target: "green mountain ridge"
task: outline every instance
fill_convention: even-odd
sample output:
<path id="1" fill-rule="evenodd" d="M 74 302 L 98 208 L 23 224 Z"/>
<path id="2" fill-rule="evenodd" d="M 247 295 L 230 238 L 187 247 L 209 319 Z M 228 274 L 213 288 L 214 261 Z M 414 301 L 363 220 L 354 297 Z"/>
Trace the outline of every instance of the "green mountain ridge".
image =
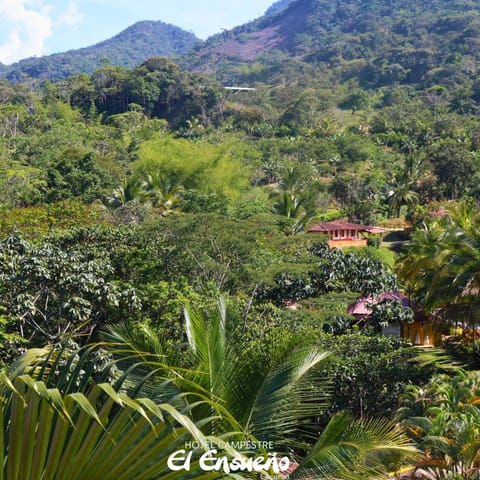
<path id="1" fill-rule="evenodd" d="M 336 71 L 343 81 L 353 78 L 359 79 L 363 87 L 376 87 L 399 83 L 420 83 L 426 87 L 439 83 L 454 85 L 475 77 L 480 56 L 480 0 L 430 1 L 359 0 L 299 0 L 279 3 L 280 10 L 266 15 L 254 21 L 212 37 L 185 56 L 185 66 L 191 69 L 216 73 L 218 79 L 226 81 L 249 81 L 248 77 L 235 76 L 235 69 L 239 66 L 261 61 L 264 73 L 254 79 L 271 83 L 284 78 L 283 73 L 289 62 L 302 62 L 307 65 Z"/>
<path id="2" fill-rule="evenodd" d="M 38 58 L 25 59 L 11 66 L 0 65 L 0 75 L 15 83 L 27 77 L 42 80 L 62 80 L 79 73 L 89 73 L 106 64 L 131 68 L 154 56 L 172 56 L 187 70 L 213 74 L 220 82 L 261 82 L 276 85 L 295 75 L 292 71 L 307 70 L 311 76 L 317 71 L 330 77 L 332 81 L 343 83 L 353 81 L 363 88 L 375 88 L 397 84 L 419 84 L 423 89 L 438 84 L 453 88 L 475 80 L 480 54 L 480 0 L 419 0 L 280 0 L 271 6 L 262 17 L 211 37 L 204 42 L 199 40 L 192 34 L 174 26 L 152 21 L 139 22 L 112 38 L 90 47 Z"/>
<path id="3" fill-rule="evenodd" d="M 89 74 L 107 63 L 112 65 L 133 68 L 145 60 L 154 56 L 163 56 L 170 57 L 180 55 L 189 50 L 200 41 L 195 35 L 176 26 L 159 21 L 142 21 L 134 24 L 113 37 L 92 46 L 41 57 L 32 57 L 8 66 L 0 64 L 0 75 L 12 82 L 18 82 L 27 77 L 43 80 L 63 80 L 72 75 L 83 73 Z"/>

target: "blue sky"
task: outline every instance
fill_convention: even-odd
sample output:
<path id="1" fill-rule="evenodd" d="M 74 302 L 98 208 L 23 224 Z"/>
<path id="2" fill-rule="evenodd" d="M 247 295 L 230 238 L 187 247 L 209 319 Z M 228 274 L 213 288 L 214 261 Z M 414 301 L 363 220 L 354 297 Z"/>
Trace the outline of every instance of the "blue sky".
<path id="1" fill-rule="evenodd" d="M 54 53 L 87 46 L 109 38 L 139 20 L 160 20 L 193 31 L 199 38 L 205 38 L 224 29 L 229 29 L 262 15 L 275 0 L 0 0 L 0 62 L 9 64 L 23 58 Z"/>

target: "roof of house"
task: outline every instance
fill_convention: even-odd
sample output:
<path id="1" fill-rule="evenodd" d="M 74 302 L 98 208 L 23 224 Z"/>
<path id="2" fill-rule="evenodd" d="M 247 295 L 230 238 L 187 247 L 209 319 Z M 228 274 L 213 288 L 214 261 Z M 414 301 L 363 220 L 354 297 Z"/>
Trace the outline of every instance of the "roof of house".
<path id="1" fill-rule="evenodd" d="M 396 292 L 387 292 L 383 293 L 376 297 L 369 297 L 361 298 L 354 303 L 349 306 L 348 310 L 348 314 L 353 315 L 370 315 L 372 311 L 369 305 L 381 303 L 386 300 L 396 300 L 400 302 L 403 307 L 408 307 L 412 308 L 413 305 L 410 299 L 404 295 L 400 293 L 395 291 Z"/>
<path id="2" fill-rule="evenodd" d="M 287 478 L 298 468 L 299 464 L 295 462 L 291 461 L 289 466 L 287 470 L 283 472 L 280 472 L 279 475 L 282 479 L 286 479 Z"/>
<path id="3" fill-rule="evenodd" d="M 336 221 L 330 221 L 312 225 L 308 228 L 308 232 L 315 233 L 326 233 L 331 232 L 337 230 L 345 230 L 364 231 L 370 233 L 384 233 L 385 230 L 377 227 L 369 226 L 358 224 L 346 222 Z"/>

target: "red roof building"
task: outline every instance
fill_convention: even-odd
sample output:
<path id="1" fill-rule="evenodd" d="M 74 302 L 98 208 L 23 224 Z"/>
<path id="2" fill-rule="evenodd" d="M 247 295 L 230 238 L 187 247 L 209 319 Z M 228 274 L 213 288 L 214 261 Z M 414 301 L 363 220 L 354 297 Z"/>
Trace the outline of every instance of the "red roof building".
<path id="1" fill-rule="evenodd" d="M 354 303 L 349 306 L 348 310 L 348 314 L 352 315 L 358 318 L 368 317 L 372 312 L 371 305 L 381 303 L 387 300 L 394 300 L 399 302 L 404 307 L 414 308 L 412 303 L 409 298 L 402 294 L 398 292 L 386 292 L 381 294 L 377 297 L 365 297 L 358 300 Z"/>
<path id="2" fill-rule="evenodd" d="M 398 292 L 385 292 L 376 297 L 367 297 L 361 298 L 349 306 L 348 313 L 357 319 L 357 323 L 366 320 L 372 313 L 371 305 L 381 303 L 390 300 L 398 301 L 404 308 L 413 308 L 415 315 L 413 323 L 405 323 L 401 322 L 397 326 L 383 328 L 383 333 L 388 335 L 397 332 L 397 334 L 415 345 L 432 346 L 438 343 L 439 337 L 435 329 L 432 321 L 426 317 L 423 311 L 416 309 L 412 301 L 406 296 Z"/>
<path id="3" fill-rule="evenodd" d="M 367 242 L 366 234 L 381 234 L 385 232 L 385 230 L 377 227 L 351 223 L 338 221 L 331 221 L 318 224 L 311 225 L 308 230 L 309 233 L 317 233 L 329 235 L 329 239 L 328 243 L 330 247 L 355 246 L 366 246 Z"/>

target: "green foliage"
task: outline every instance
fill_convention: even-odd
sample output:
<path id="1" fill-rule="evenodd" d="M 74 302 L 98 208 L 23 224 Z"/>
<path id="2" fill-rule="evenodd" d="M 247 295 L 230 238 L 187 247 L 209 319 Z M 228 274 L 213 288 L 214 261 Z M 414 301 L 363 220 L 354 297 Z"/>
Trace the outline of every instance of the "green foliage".
<path id="1" fill-rule="evenodd" d="M 234 328 L 230 317 L 226 316 L 225 306 L 221 301 L 219 311 L 207 320 L 196 312 L 186 310 L 186 326 L 189 348 L 188 357 L 196 368 L 186 375 L 194 375 L 190 378 L 176 377 L 175 382 L 182 388 L 202 385 L 209 394 L 220 398 L 242 428 L 260 439 L 272 439 L 280 449 L 289 448 L 293 440 L 296 450 L 301 446 L 302 425 L 299 420 L 319 408 L 323 399 L 321 371 L 326 355 L 313 348 L 292 349 L 288 341 L 277 345 L 265 356 L 266 351 L 231 336 Z M 414 453 L 403 433 L 384 420 L 365 422 L 352 422 L 350 415 L 342 414 L 333 418 L 295 471 L 295 478 L 306 478 L 317 471 L 327 478 L 338 478 L 340 471 L 347 478 L 359 478 L 363 475 L 384 472 L 389 459 Z M 134 328 L 126 326 L 112 332 L 115 342 L 120 342 L 122 352 L 127 350 L 129 357 L 135 349 L 142 355 L 140 347 L 154 355 L 148 355 L 151 367 L 161 367 L 153 358 L 166 354 L 162 341 L 144 330 L 143 335 Z M 208 411 L 204 412 L 197 405 L 193 410 L 194 417 L 200 413 L 203 418 Z M 342 452 L 332 457 L 331 451 Z M 217 432 L 221 425 L 219 421 L 216 425 Z"/>
<path id="2" fill-rule="evenodd" d="M 358 110 L 362 110 L 368 108 L 370 103 L 370 99 L 368 93 L 363 90 L 358 90 L 353 92 L 342 102 L 341 102 L 339 106 L 346 109 L 351 109 L 353 115 Z"/>
<path id="3" fill-rule="evenodd" d="M 478 246 L 480 221 L 480 216 L 477 207 L 464 202 L 450 205 L 444 218 L 434 222 L 415 232 L 409 245 L 399 264 L 398 272 L 400 276 L 426 309 L 449 321 L 459 321 L 475 324 L 478 317 L 478 292 L 479 250 Z"/>
<path id="4" fill-rule="evenodd" d="M 458 198 L 463 193 L 474 187 L 472 183 L 474 180 L 474 175 L 478 170 L 474 157 L 468 147 L 452 140 L 447 140 L 433 145 L 428 151 L 428 156 L 430 161 L 433 166 L 433 170 L 439 180 L 442 196 L 453 199 Z M 451 175 L 453 171 L 456 175 Z"/>
<path id="5" fill-rule="evenodd" d="M 92 354 L 101 353 L 94 345 L 71 354 L 66 350 L 38 349 L 29 351 L 20 359 L 11 375 L 12 380 L 2 373 L 1 378 L 5 394 L 0 405 L 4 429 L 0 433 L 3 445 L 15 445 L 21 440 L 22 446 L 36 452 L 40 447 L 42 455 L 32 454 L 33 461 L 20 463 L 15 449 L 8 448 L 3 462 L 10 476 L 33 472 L 55 472 L 58 468 L 64 472 L 67 453 L 72 453 L 80 464 L 82 473 L 105 468 L 105 476 L 112 470 L 115 475 L 134 475 L 140 478 L 183 478 L 185 472 L 175 473 L 165 469 L 165 461 L 168 455 L 192 439 L 201 445 L 193 453 L 193 468 L 197 468 L 198 457 L 209 444 L 224 450 L 227 456 L 238 457 L 239 453 L 221 441 L 240 438 L 235 430 L 235 419 L 219 404 L 185 391 L 179 394 L 163 374 L 174 374 L 177 380 L 183 378 L 172 367 L 156 362 L 161 346 L 153 336 L 142 337 L 142 331 L 124 330 L 119 344 L 105 344 L 124 366 L 135 362 L 110 384 L 89 381 L 98 361 L 92 358 Z M 347 413 L 335 416 L 295 472 L 295 478 L 305 478 L 316 472 L 327 478 L 361 478 L 366 475 L 383 474 L 391 460 L 409 456 L 415 452 L 403 433 L 388 421 L 353 421 Z M 207 336 L 198 345 L 199 349 L 208 343 L 209 370 L 225 346 L 217 341 L 222 335 L 218 324 L 210 329 L 197 325 L 191 331 L 191 340 L 205 332 Z M 212 426 L 218 431 L 220 419 L 229 428 L 223 435 L 204 435 Z M 198 423 L 190 416 L 203 406 L 208 407 Z M 277 373 L 277 381 L 307 374 L 303 368 L 294 376 Z M 100 378 L 105 378 L 112 366 L 112 362 L 100 367 Z M 195 476 L 199 478 L 217 478 L 217 473 L 205 474 L 199 471 Z M 52 428 L 65 434 L 49 436 Z M 199 388 L 198 384 L 187 382 L 188 389 Z M 139 345 L 147 346 L 148 351 L 137 351 Z M 30 369 L 35 379 L 23 374 Z M 22 418 L 29 418 L 31 422 L 21 422 Z M 69 476 L 77 471 L 69 468 Z M 132 443 L 131 438 L 142 439 Z M 55 454 L 47 455 L 50 448 Z M 200 372 L 183 372 L 196 375 Z M 60 472 L 55 477 L 64 478 Z M 244 478 L 240 474 L 232 478 Z M 129 455 L 133 450 L 135 459 Z M 52 383 L 59 388 L 49 387 Z"/>
<path id="6" fill-rule="evenodd" d="M 272 192 L 272 197 L 276 200 L 273 206 L 273 210 L 276 214 L 284 216 L 295 221 L 293 228 L 293 233 L 299 233 L 316 213 L 318 200 L 320 189 L 320 185 L 306 174 L 300 168 L 294 167 L 290 167 L 285 170 L 279 181 L 279 188 Z"/>
<path id="7" fill-rule="evenodd" d="M 357 333 L 352 333 L 345 335 L 326 335 L 320 338 L 321 344 L 334 353 L 335 359 L 332 368 L 335 394 L 332 398 L 331 412 L 348 410 L 356 417 L 367 418 L 392 417 L 396 411 L 400 397 L 406 385 L 421 384 L 428 379 L 432 372 L 431 367 L 422 367 L 416 360 L 415 350 L 405 344 L 402 339 L 394 337 L 386 337 L 379 335 L 364 335 Z"/>
<path id="8" fill-rule="evenodd" d="M 221 145 L 217 145 L 207 142 L 194 142 L 183 139 L 174 139 L 170 137 L 164 137 L 144 142 L 141 146 L 137 155 L 142 159 L 135 163 L 134 167 L 137 172 L 144 175 L 151 174 L 158 171 L 187 190 L 194 189 L 207 194 L 215 194 L 219 196 L 234 199 L 247 187 L 249 174 L 242 164 L 241 157 L 243 149 L 241 145 L 235 137 Z"/>
<path id="9" fill-rule="evenodd" d="M 99 197 L 101 191 L 112 184 L 112 179 L 105 170 L 100 167 L 99 162 L 95 160 L 92 154 L 79 149 L 71 148 L 62 152 L 59 160 L 46 171 L 47 183 L 46 187 L 49 191 L 46 200 L 50 202 L 54 202 L 68 198 L 80 198 L 87 202 L 91 202 Z"/>
<path id="10" fill-rule="evenodd" d="M 9 319 L 13 334 L 20 335 L 33 346 L 57 342 L 67 338 L 84 336 L 87 340 L 99 324 L 105 323 L 115 309 L 120 308 L 124 311 L 138 308 L 138 301 L 132 289 L 124 288 L 123 290 L 109 280 L 112 269 L 108 261 L 98 258 L 92 258 L 78 251 L 64 251 L 49 243 L 33 245 L 19 237 L 10 237 L 0 243 L 0 277 L 2 281 L 0 300 L 4 313 Z"/>
<path id="11" fill-rule="evenodd" d="M 368 245 L 368 239 L 367 241 L 367 247 L 348 247 L 341 250 L 345 253 L 351 253 L 358 257 L 366 257 L 379 262 L 390 268 L 394 267 L 396 259 L 396 254 L 392 250 L 383 247 L 379 248 L 376 241 L 374 246 Z M 376 236 L 372 238 L 381 240 L 381 237 Z"/>
<path id="12" fill-rule="evenodd" d="M 14 168 L 7 170 L 2 176 L 2 185 L 1 204 L 16 207 L 21 206 L 34 205 L 42 201 L 47 186 L 46 181 L 42 173 L 41 169 L 30 167 Z"/>
<path id="13" fill-rule="evenodd" d="M 444 345 L 445 350 L 458 362 L 465 368 L 475 370 L 480 367 L 480 340 L 478 332 L 471 328 L 466 328 L 458 335 L 451 335 L 445 340 Z"/>
<path id="14" fill-rule="evenodd" d="M 129 321 L 120 341 L 131 341 L 132 351 L 114 349 L 92 360 L 79 354 L 64 363 L 53 352 L 45 371 L 57 372 L 45 386 L 29 383 L 22 394 L 52 415 L 41 393 L 56 386 L 69 406 L 78 386 L 93 387 L 99 376 L 138 399 L 141 391 L 153 402 L 183 391 L 174 401 L 183 408 L 190 401 L 189 413 L 205 431 L 229 431 L 231 421 L 264 438 L 278 438 L 284 448 L 301 457 L 322 429 L 320 439 L 295 475 L 300 478 L 315 467 L 323 478 L 372 478 L 380 472 L 377 438 L 385 438 L 385 453 L 401 437 L 377 416 L 392 416 L 404 386 L 424 383 L 433 368 L 419 366 L 414 353 L 398 339 L 358 334 L 346 312 L 353 299 L 398 289 L 399 283 L 391 272 L 396 256 L 382 248 L 331 250 L 303 230 L 311 219 L 331 220 L 345 217 L 363 224 L 376 224 L 395 214 L 392 226 L 412 220 L 415 231 L 407 246 L 408 231 L 396 236 L 405 251 L 398 269 L 401 278 L 427 310 L 451 321 L 478 323 L 478 221 L 480 129 L 478 119 L 480 96 L 477 0 L 420 2 L 305 0 L 301 2 L 278 2 L 267 17 L 214 37 L 180 60 L 183 66 L 201 66 L 223 85 L 252 85 L 256 90 L 231 92 L 209 78 L 189 72 L 165 58 L 136 56 L 148 50 L 140 31 L 159 26 L 147 23 L 128 30 L 122 38 L 128 43 L 136 42 L 135 67 L 129 71 L 114 43 L 99 45 L 110 53 L 96 54 L 97 71 L 73 53 L 60 69 L 52 56 L 0 69 L 18 80 L 24 66 L 31 76 L 57 74 L 66 80 L 35 87 L 33 79 L 13 85 L 1 81 L 0 110 L 0 230 L 5 237 L 20 231 L 31 243 L 16 236 L 1 242 L 0 339 L 5 363 L 25 347 L 74 337 L 83 344 L 102 324 Z M 477 435 L 472 397 L 461 396 L 462 412 L 449 413 L 460 425 L 439 414 L 437 403 L 421 413 L 416 438 L 436 462 L 455 457 L 461 464 Z M 335 394 L 329 411 L 315 402 L 326 371 L 321 367 L 308 381 L 301 371 L 316 367 L 318 348 L 333 351 L 330 367 Z M 410 321 L 413 313 L 393 301 L 372 306 L 374 326 L 394 320 Z M 103 392 L 92 405 L 110 413 L 105 429 L 118 414 L 130 419 L 118 402 L 112 411 Z M 462 359 L 478 360 L 479 340 L 462 338 Z M 229 315 L 212 313 L 219 291 L 231 294 Z M 441 389 L 426 388 L 434 397 L 464 389 L 464 379 L 447 388 L 443 380 Z M 177 52 L 189 37 L 162 25 Z M 444 465 L 427 473 L 434 477 L 464 473 Z M 193 389 L 199 397 L 222 401 L 223 405 L 198 404 L 187 393 Z M 468 202 L 445 209 L 434 200 L 469 198 Z M 187 332 L 182 318 L 185 303 L 196 305 L 201 314 L 190 312 Z M 172 435 L 178 424 L 169 417 L 168 441 L 182 442 Z M 362 421 L 353 425 L 347 413 L 329 418 L 344 408 Z M 449 435 L 456 428 L 461 437 L 456 450 Z M 110 469 L 135 462 L 127 454 Z M 79 441 L 77 423 L 67 436 Z M 225 42 L 238 53 L 227 59 Z M 137 436 L 133 421 L 126 436 Z M 271 41 L 259 44 L 267 31 Z M 67 78 L 70 71 L 88 72 Z M 155 427 L 166 423 L 154 416 Z M 127 450 L 128 440 L 116 439 Z M 274 43 L 276 52 L 263 50 Z M 220 410 L 222 419 L 211 419 Z"/>
<path id="15" fill-rule="evenodd" d="M 173 128 L 185 127 L 194 120 L 200 126 L 214 121 L 218 113 L 216 109 L 221 95 L 218 86 L 210 80 L 184 71 L 176 64 L 163 57 L 153 57 L 146 60 L 133 70 L 128 70 L 118 67 L 104 67 L 95 71 L 91 79 L 93 90 L 90 100 L 100 112 L 110 115 L 124 114 L 132 109 L 141 110 L 149 117 L 166 119 Z M 86 104 L 85 99 L 81 98 L 81 105 L 72 105 L 85 108 Z M 201 89 L 197 84 L 204 83 Z"/>
<path id="16" fill-rule="evenodd" d="M 397 278 L 380 261 L 368 257 L 356 256 L 352 253 L 343 253 L 338 249 L 329 249 L 326 244 L 317 244 L 312 249 L 312 253 L 320 258 L 320 263 L 318 269 L 318 279 L 320 283 L 325 290 L 343 290 L 358 291 L 363 297 L 397 289 Z"/>
<path id="17" fill-rule="evenodd" d="M 356 292 L 362 296 L 376 295 L 380 293 L 397 289 L 397 281 L 395 276 L 389 271 L 388 267 L 372 255 L 356 255 L 354 251 L 350 253 L 344 253 L 338 249 L 331 249 L 324 243 L 316 243 L 309 246 L 307 251 L 293 250 L 294 258 L 287 259 L 285 263 L 276 263 L 265 272 L 270 276 L 265 275 L 258 294 L 261 299 L 266 299 L 278 303 L 293 302 L 303 299 L 314 297 L 330 292 Z"/>
<path id="18" fill-rule="evenodd" d="M 325 406 L 327 391 L 322 367 L 328 355 L 314 348 L 307 347 L 292 349 L 288 342 L 278 345 L 266 355 L 264 351 L 253 348 L 247 343 L 232 335 L 238 326 L 238 319 L 228 318 L 225 302 L 221 299 L 217 311 L 210 313 L 208 319 L 187 307 L 185 311 L 185 329 L 189 349 L 183 354 L 192 373 L 175 381 L 181 390 L 191 389 L 193 384 L 201 386 L 203 391 L 209 392 L 211 399 L 220 399 L 246 435 L 253 435 L 263 441 L 272 441 L 279 449 L 286 449 L 294 437 L 299 447 L 305 437 L 303 422 L 310 416 L 321 411 Z M 142 338 L 136 335 L 135 327 L 126 325 L 112 330 L 111 338 L 116 342 L 124 343 L 127 347 L 138 349 L 142 348 Z M 161 339 L 155 340 L 154 333 L 150 332 L 143 339 L 149 343 L 143 349 L 149 351 L 153 346 L 157 355 L 165 355 L 166 349 Z M 209 406 L 205 405 L 193 410 L 194 417 L 202 418 L 207 414 Z M 177 364 L 181 357 L 175 352 L 166 360 Z M 216 429 L 223 429 L 220 421 Z"/>
<path id="19" fill-rule="evenodd" d="M 387 299 L 381 302 L 373 304 L 368 307 L 372 312 L 369 318 L 369 323 L 373 326 L 379 326 L 384 327 L 396 322 L 405 323 L 412 323 L 414 320 L 415 313 L 412 308 L 403 306 L 400 301 Z"/>
<path id="20" fill-rule="evenodd" d="M 402 458 L 414 458 L 416 453 L 401 430 L 397 428 L 393 428 L 390 422 L 384 419 L 352 421 L 351 416 L 345 413 L 335 415 L 323 431 L 318 441 L 290 477 L 294 479 L 306 479 L 311 478 L 313 472 L 326 479 L 341 478 L 347 479 L 380 478 L 385 476 L 389 465 L 395 465 Z"/>
<path id="21" fill-rule="evenodd" d="M 104 223 L 104 212 L 95 205 L 89 206 L 74 200 L 69 200 L 42 206 L 8 209 L 2 209 L 0 221 L 0 231 L 3 237 L 16 233 L 20 234 L 27 237 L 40 237 L 47 234 L 60 231 L 67 231 L 71 229 Z"/>
<path id="22" fill-rule="evenodd" d="M 424 455 L 422 459 L 418 464 L 418 472 L 429 472 L 436 479 L 450 478 L 454 473 L 464 479 L 473 479 L 477 476 L 479 467 L 478 452 L 478 441 L 480 430 L 480 413 L 478 408 L 479 390 L 479 372 L 466 372 L 458 370 L 454 377 L 443 375 L 433 377 L 427 385 L 421 388 L 413 386 L 407 389 L 402 401 L 402 407 L 398 412 L 398 417 L 408 429 L 410 436 L 416 440 Z"/>
<path id="23" fill-rule="evenodd" d="M 103 476 L 107 478 L 132 479 L 184 478 L 184 471 L 172 473 L 167 464 L 167 459 L 172 452 L 183 447 L 186 441 L 197 441 L 200 447 L 191 463 L 192 471 L 199 478 L 219 478 L 224 475 L 217 471 L 205 476 L 198 464 L 199 453 L 208 450 L 207 438 L 200 430 L 203 424 L 212 418 L 205 418 L 197 425 L 191 420 L 188 408 L 177 409 L 170 403 L 157 403 L 148 398 L 137 397 L 133 398 L 105 383 L 83 386 L 67 394 L 27 375 L 20 375 L 11 380 L 2 372 L 0 378 L 3 393 L 0 405 L 1 425 L 0 438 L 2 467 L 0 477 L 13 479 L 34 478 L 67 479 Z M 223 439 L 209 435 L 208 442 L 217 447 Z M 71 378 L 73 385 L 78 377 L 78 370 L 72 373 Z M 28 459 L 21 458 L 20 451 L 29 452 Z M 228 449 L 226 455 L 232 455 L 232 449 Z"/>

